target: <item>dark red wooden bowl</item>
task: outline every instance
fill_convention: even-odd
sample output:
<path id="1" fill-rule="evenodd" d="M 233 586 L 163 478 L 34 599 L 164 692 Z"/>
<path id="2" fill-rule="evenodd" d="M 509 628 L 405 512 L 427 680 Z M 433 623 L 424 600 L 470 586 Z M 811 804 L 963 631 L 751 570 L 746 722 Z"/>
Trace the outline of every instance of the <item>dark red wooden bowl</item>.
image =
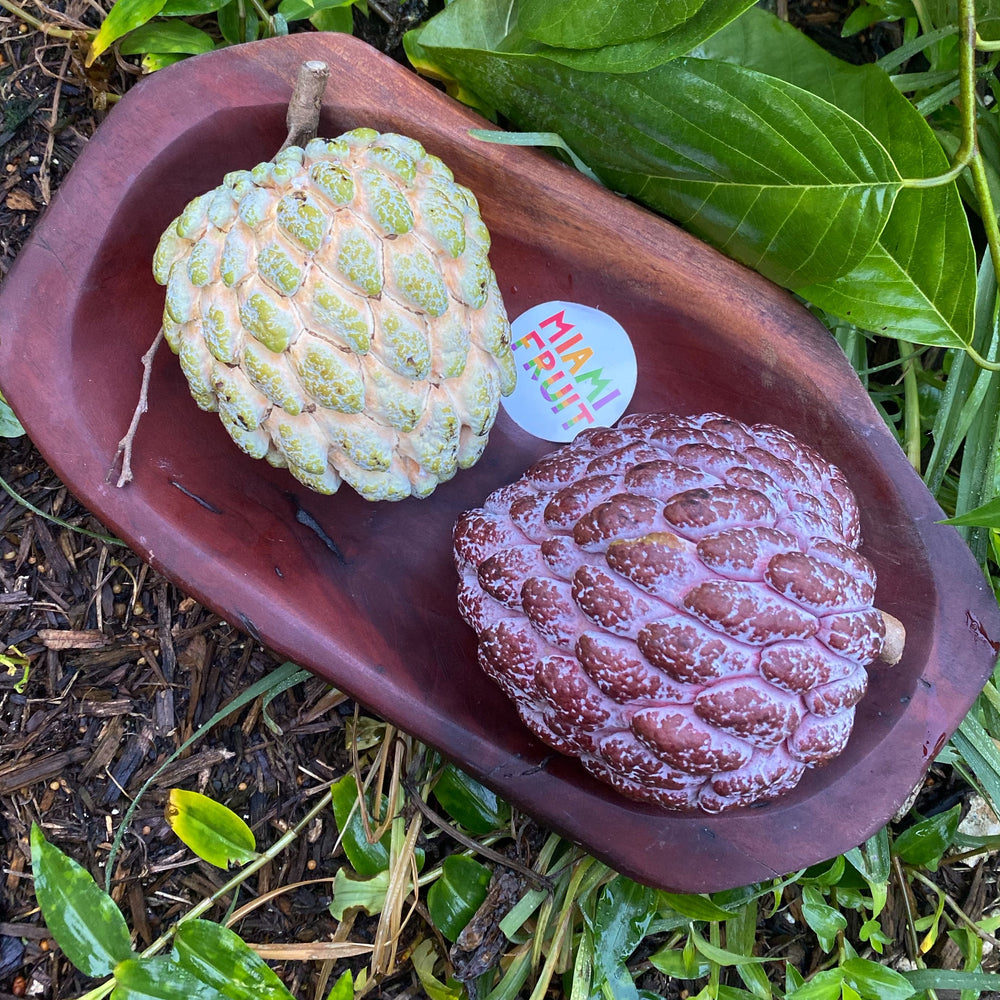
<path id="1" fill-rule="evenodd" d="M 183 61 L 144 80 L 116 106 L 76 164 L 5 284 L 0 311 L 0 366 L 4 391 L 42 453 L 77 496 L 155 568 L 231 621 L 435 747 L 518 806 L 637 880 L 679 891 L 704 891 L 764 880 L 827 858 L 860 843 L 889 819 L 967 711 L 994 664 L 1000 614 L 974 560 L 905 460 L 834 341 L 789 295 L 666 223 L 535 151 L 482 144 L 467 134 L 484 123 L 408 71 L 351 37 L 329 34 L 300 34 Z M 361 124 L 410 134 L 443 158 L 477 195 L 494 238 L 492 260 L 512 318 L 538 302 L 565 297 L 607 310 L 630 331 L 639 361 L 639 380 L 631 411 L 724 411 L 740 419 L 782 424 L 846 470 L 864 508 L 864 551 L 878 569 L 880 606 L 905 622 L 909 635 L 904 659 L 896 668 L 875 668 L 846 753 L 776 803 L 718 816 L 668 814 L 630 803 L 527 735 L 507 701 L 476 666 L 474 635 L 457 614 L 450 536 L 455 518 L 553 447 L 523 433 L 502 414 L 483 460 L 423 501 L 370 504 L 347 489 L 324 499 L 235 449 L 216 416 L 197 411 L 175 359 L 165 348 L 155 362 L 150 405 L 136 440 L 136 480 L 121 490 L 104 479 L 139 392 L 141 357 L 158 328 L 164 294 L 150 276 L 150 258 L 162 230 L 190 198 L 217 185 L 225 172 L 271 158 L 283 139 L 285 106 L 300 62 L 321 58 L 332 67 L 321 131 L 329 137 Z M 340 559 L 297 514 L 309 513 L 340 549 Z"/>

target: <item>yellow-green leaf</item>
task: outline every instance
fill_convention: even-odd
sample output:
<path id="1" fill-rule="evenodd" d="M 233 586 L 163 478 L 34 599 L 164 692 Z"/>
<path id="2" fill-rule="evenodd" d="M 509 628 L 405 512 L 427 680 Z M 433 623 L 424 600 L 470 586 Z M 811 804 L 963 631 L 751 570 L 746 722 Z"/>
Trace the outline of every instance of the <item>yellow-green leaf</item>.
<path id="1" fill-rule="evenodd" d="M 167 0 L 118 0 L 111 9 L 93 40 L 86 58 L 86 66 L 90 66 L 114 41 L 148 21 L 159 13 Z"/>
<path id="2" fill-rule="evenodd" d="M 179 789 L 171 789 L 166 812 L 166 819 L 177 836 L 202 859 L 224 870 L 232 864 L 243 864 L 257 856 L 254 835 L 246 823 L 229 808 L 200 793 Z"/>

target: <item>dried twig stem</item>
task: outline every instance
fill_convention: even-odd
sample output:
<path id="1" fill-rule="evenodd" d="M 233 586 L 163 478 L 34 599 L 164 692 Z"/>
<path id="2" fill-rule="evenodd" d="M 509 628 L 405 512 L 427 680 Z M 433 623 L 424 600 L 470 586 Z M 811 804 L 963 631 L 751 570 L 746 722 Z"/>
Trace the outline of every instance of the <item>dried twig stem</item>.
<path id="1" fill-rule="evenodd" d="M 312 60 L 305 62 L 300 66 L 298 76 L 290 99 L 286 120 L 288 134 L 281 148 L 283 150 L 290 146 L 303 146 L 316 136 L 318 129 L 322 100 L 329 75 L 329 67 L 321 61 Z"/>
<path id="2" fill-rule="evenodd" d="M 162 326 L 149 349 L 142 357 L 143 375 L 140 391 L 140 397 L 132 417 L 128 430 L 119 443 L 111 468 L 108 473 L 107 480 L 111 480 L 118 457 L 122 456 L 122 467 L 116 486 L 121 487 L 133 479 L 131 464 L 132 446 L 141 416 L 145 413 L 148 407 L 148 393 L 154 357 L 163 339 L 163 331 Z"/>

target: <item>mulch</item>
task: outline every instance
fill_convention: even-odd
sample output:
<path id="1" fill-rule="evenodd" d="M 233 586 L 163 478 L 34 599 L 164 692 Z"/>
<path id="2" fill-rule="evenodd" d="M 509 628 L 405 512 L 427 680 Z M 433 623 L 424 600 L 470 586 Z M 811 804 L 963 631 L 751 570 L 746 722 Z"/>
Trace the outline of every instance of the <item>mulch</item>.
<path id="1" fill-rule="evenodd" d="M 102 886 L 111 843 L 126 810 L 152 774 L 231 699 L 281 664 L 278 657 L 185 595 L 125 548 L 98 537 L 105 530 L 58 480 L 27 438 L 0 439 L 0 476 L 24 501 L 69 525 L 52 524 L 6 493 L 0 494 L 0 688 L 0 829 L 4 866 L 0 879 L 0 1000 L 26 995 L 49 999 L 77 996 L 92 986 L 57 950 L 44 928 L 32 891 L 27 835 L 36 822 L 50 840 L 87 867 Z M 230 714 L 163 770 L 138 802 L 112 871 L 112 894 L 144 947 L 181 913 L 225 883 L 225 873 L 197 860 L 174 836 L 163 817 L 168 789 L 180 786 L 204 792 L 243 815 L 263 845 L 272 843 L 309 808 L 312 793 L 350 770 L 344 732 L 355 709 L 319 680 L 309 678 L 267 702 L 264 697 Z M 0 24 L 0 282 L 56 189 L 116 98 L 140 75 L 136 67 L 113 57 L 84 70 L 79 42 L 39 32 L 4 12 Z M 329 914 L 332 878 L 343 862 L 332 813 L 324 813 L 295 845 L 244 887 L 240 902 L 282 887 L 306 884 L 276 895 L 240 922 L 240 935 L 257 944 L 372 939 L 375 922 L 364 917 L 342 927 Z M 997 903 L 998 856 L 989 854 L 968 866 L 943 868 L 938 882 L 973 920 Z M 805 974 L 824 960 L 804 926 L 793 892 L 790 905 L 761 925 L 761 952 L 791 957 Z M 365 39 L 398 56 L 402 29 L 427 14 L 424 2 L 370 2 L 373 11 L 391 7 L 393 14 L 358 24 Z M 899 943 L 884 957 L 891 965 L 906 961 L 906 908 L 932 913 L 935 900 L 917 890 L 917 899 L 894 887 L 884 923 Z M 297 997 L 321 997 L 329 987 L 332 963 L 290 962 L 277 966 L 281 978 Z M 68 0 L 58 11 L 36 4 L 31 8 L 43 21 L 71 30 L 97 25 L 96 3 Z M 968 790 L 945 771 L 934 770 L 920 802 L 925 812 L 962 800 Z M 401 998 L 423 995 L 411 968 L 403 964 L 368 996 Z M 927 961 L 959 969 L 962 963 L 956 945 L 944 936 Z M 671 997 L 684 995 L 680 986 L 648 971 L 642 984 Z M 824 4 L 801 4 L 819 31 L 826 29 Z M 223 920 L 228 899 L 206 915 Z M 361 957 L 346 964 L 360 970 Z"/>
<path id="2" fill-rule="evenodd" d="M 103 887 L 106 859 L 124 813 L 149 777 L 226 703 L 281 664 L 280 658 L 189 598 L 124 547 L 75 531 L 106 532 L 56 477 L 26 437 L 0 440 L 0 477 L 23 500 L 71 527 L 55 525 L 4 492 L 0 496 L 0 684 L 0 836 L 5 864 L 0 883 L 0 1000 L 17 995 L 56 998 L 76 996 L 94 985 L 70 966 L 48 937 L 32 892 L 28 835 L 37 822 L 48 839 L 87 867 Z M 343 729 L 354 709 L 322 681 L 310 678 L 269 701 L 263 697 L 226 717 L 162 772 L 139 801 L 113 867 L 112 892 L 142 947 L 150 943 L 180 914 L 225 883 L 227 874 L 196 859 L 168 828 L 163 811 L 171 787 L 198 790 L 228 805 L 248 822 L 261 846 L 270 845 L 308 810 L 314 793 L 351 770 Z M 110 58 L 85 71 L 80 44 L 71 39 L 48 37 L 12 16 L 0 16 L 0 282 L 5 276 L 60 182 L 115 100 L 141 75 L 135 66 Z M 300 840 L 245 887 L 239 903 L 281 887 L 307 882 L 255 910 L 239 924 L 240 935 L 253 943 L 301 944 L 332 939 L 338 927 L 328 911 L 333 876 L 344 861 L 332 813 L 321 815 Z M 284 982 L 298 997 L 316 996 L 332 969 L 302 961 L 277 967 Z M 94 4 L 71 0 L 58 11 L 34 5 L 30 9 L 45 22 L 72 30 L 99 23 Z M 371 996 L 419 995 L 411 969 L 389 978 Z M 402 25 L 375 23 L 369 32 L 381 47 L 398 47 Z M 350 931 L 352 941 L 371 941 L 371 921 L 359 920 Z M 229 899 L 205 916 L 223 919 Z"/>

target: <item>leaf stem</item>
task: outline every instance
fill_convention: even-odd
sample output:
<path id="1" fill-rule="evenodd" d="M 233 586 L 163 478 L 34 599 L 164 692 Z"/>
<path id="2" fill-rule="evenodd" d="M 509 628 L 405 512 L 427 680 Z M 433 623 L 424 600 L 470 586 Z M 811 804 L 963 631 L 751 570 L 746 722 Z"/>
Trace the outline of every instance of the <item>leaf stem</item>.
<path id="1" fill-rule="evenodd" d="M 29 25 L 47 36 L 69 39 L 88 34 L 77 30 L 59 27 L 45 23 L 27 12 L 10 0 L 0 0 L 0 7 L 4 8 Z"/>
<path id="2" fill-rule="evenodd" d="M 945 902 L 961 923 L 984 941 L 990 944 L 995 948 L 1000 947 L 1000 941 L 993 935 L 984 930 L 964 912 L 962 908 L 947 893 L 943 893 Z M 941 891 L 935 883 L 918 870 L 914 869 L 910 872 L 917 880 L 937 892 Z"/>
<path id="3" fill-rule="evenodd" d="M 899 347 L 903 365 L 904 411 L 904 442 L 907 459 L 917 472 L 921 472 L 921 447 L 922 443 L 919 390 L 916 371 L 918 363 L 917 356 L 910 343 L 900 340 Z"/>
<path id="4" fill-rule="evenodd" d="M 959 70 L 961 87 L 960 110 L 963 129 L 962 147 L 967 147 L 971 150 L 970 169 L 983 223 L 995 270 L 1000 279 L 1000 245 L 1000 229 L 989 189 L 985 164 L 978 145 L 975 59 L 978 36 L 974 0 L 959 0 L 960 56 Z"/>

